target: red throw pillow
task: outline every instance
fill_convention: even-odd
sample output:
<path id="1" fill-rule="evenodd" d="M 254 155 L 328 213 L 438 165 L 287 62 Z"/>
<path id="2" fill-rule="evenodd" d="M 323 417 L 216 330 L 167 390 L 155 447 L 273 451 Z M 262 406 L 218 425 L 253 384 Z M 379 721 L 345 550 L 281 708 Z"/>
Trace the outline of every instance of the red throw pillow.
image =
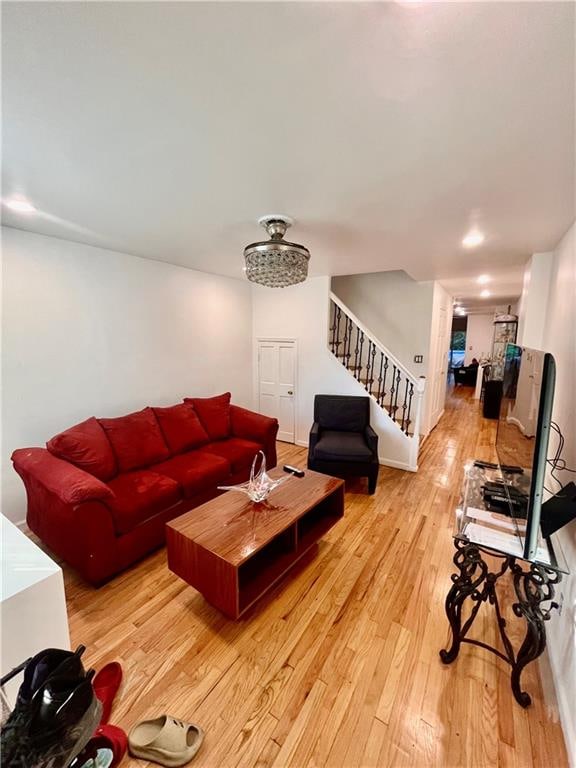
<path id="1" fill-rule="evenodd" d="M 167 444 L 172 453 L 177 454 L 209 442 L 209 437 L 202 425 L 192 406 L 186 403 L 182 403 L 167 407 L 157 407 L 153 408 L 155 414 Z"/>
<path id="2" fill-rule="evenodd" d="M 204 428 L 212 440 L 227 438 L 231 433 L 230 406 L 231 394 L 228 392 L 221 395 L 208 398 L 185 398 L 183 402 L 192 404 Z"/>
<path id="3" fill-rule="evenodd" d="M 122 417 L 103 419 L 98 419 L 109 439 L 117 459 L 120 471 L 125 472 L 142 467 L 146 467 L 169 458 L 170 454 L 153 411 L 149 406 L 142 410 Z"/>
<path id="4" fill-rule="evenodd" d="M 103 481 L 111 479 L 117 472 L 116 460 L 111 446 L 106 434 L 96 418 L 92 417 L 54 436 L 46 443 L 46 447 L 51 454 L 70 463 Z"/>

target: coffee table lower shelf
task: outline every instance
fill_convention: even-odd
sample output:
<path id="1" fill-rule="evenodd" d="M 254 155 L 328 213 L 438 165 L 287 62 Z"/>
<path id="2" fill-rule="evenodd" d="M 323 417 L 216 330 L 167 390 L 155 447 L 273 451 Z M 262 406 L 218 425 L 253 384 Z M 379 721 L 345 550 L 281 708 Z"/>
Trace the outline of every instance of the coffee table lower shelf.
<path id="1" fill-rule="evenodd" d="M 196 589 L 213 605 L 231 619 L 238 619 L 266 592 L 271 588 L 344 516 L 344 488 L 342 484 L 261 546 L 238 563 L 231 562 L 209 550 L 196 541 L 167 526 L 168 565 L 171 570 Z"/>

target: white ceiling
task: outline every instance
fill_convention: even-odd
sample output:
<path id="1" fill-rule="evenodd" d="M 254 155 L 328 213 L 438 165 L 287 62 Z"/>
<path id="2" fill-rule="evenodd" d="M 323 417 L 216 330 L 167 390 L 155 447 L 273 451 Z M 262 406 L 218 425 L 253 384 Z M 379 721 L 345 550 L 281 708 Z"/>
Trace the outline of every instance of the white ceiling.
<path id="1" fill-rule="evenodd" d="M 40 211 L 28 217 L 4 211 L 6 224 L 240 278 L 243 246 L 264 234 L 254 222 L 262 213 L 283 212 L 298 220 L 289 236 L 311 248 L 311 274 L 344 274 L 403 268 L 416 279 L 457 278 L 470 282 L 479 272 L 514 272 L 517 296 L 523 264 L 531 252 L 552 249 L 574 218 L 574 101 L 575 5 L 570 2 L 500 3 L 335 3 L 3 2 L 3 195 L 24 194 Z M 474 252 L 463 250 L 459 240 L 472 223 L 486 232 L 486 243 Z"/>
<path id="2" fill-rule="evenodd" d="M 464 276 L 440 280 L 441 283 L 468 314 L 492 314 L 496 311 L 505 311 L 508 305 L 515 306 L 522 291 L 524 272 L 523 265 L 515 266 L 497 266 L 490 270 L 488 282 L 479 284 L 478 280 L 479 274 Z M 487 290 L 491 294 L 487 297 L 481 296 L 482 290 Z"/>

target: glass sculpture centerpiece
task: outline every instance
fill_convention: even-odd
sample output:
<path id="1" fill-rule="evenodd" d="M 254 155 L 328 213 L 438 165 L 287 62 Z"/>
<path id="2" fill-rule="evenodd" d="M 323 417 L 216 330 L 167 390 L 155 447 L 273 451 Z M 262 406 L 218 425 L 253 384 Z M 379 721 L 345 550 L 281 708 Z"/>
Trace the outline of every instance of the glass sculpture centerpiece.
<path id="1" fill-rule="evenodd" d="M 251 466 L 250 479 L 246 482 L 237 485 L 229 486 L 218 486 L 218 490 L 223 490 L 234 491 L 244 493 L 254 502 L 261 502 L 265 500 L 271 491 L 287 480 L 288 476 L 275 479 L 270 478 L 266 471 L 266 458 L 263 451 L 259 451 L 255 456 Z M 260 469 L 256 471 L 257 462 L 261 455 L 261 460 Z"/>

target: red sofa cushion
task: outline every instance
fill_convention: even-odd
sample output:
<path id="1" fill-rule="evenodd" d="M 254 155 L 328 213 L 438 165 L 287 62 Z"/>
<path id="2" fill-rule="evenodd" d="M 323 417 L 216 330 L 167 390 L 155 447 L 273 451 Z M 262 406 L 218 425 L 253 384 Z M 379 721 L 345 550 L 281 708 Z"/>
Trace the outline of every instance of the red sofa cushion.
<path id="1" fill-rule="evenodd" d="M 209 437 L 191 405 L 186 403 L 181 403 L 168 407 L 157 407 L 153 409 L 170 451 L 174 454 L 178 454 L 195 447 L 209 442 Z"/>
<path id="2" fill-rule="evenodd" d="M 225 484 L 230 478 L 231 470 L 229 462 L 222 457 L 206 453 L 199 450 L 179 455 L 159 464 L 153 466 L 153 471 L 171 478 L 178 482 L 183 489 L 186 497 L 192 497 L 197 494 L 219 484 Z"/>
<path id="3" fill-rule="evenodd" d="M 96 418 L 92 417 L 54 436 L 46 443 L 46 447 L 51 454 L 70 463 L 103 481 L 111 479 L 117 472 L 116 460 L 111 445 L 102 427 Z"/>
<path id="4" fill-rule="evenodd" d="M 202 424 L 209 436 L 211 440 L 218 440 L 228 437 L 231 433 L 230 401 L 231 397 L 230 391 L 221 395 L 208 398 L 185 398 L 183 402 L 192 404 Z"/>
<path id="5" fill-rule="evenodd" d="M 225 459 L 230 463 L 233 472 L 237 472 L 250 466 L 257 452 L 263 447 L 258 443 L 240 438 L 234 437 L 228 439 L 211 443 L 206 446 L 202 447 L 199 451 L 219 456 Z"/>
<path id="6" fill-rule="evenodd" d="M 109 439 L 116 457 L 120 471 L 125 472 L 150 465 L 169 458 L 170 453 L 152 409 L 148 407 L 140 411 L 122 417 L 102 419 L 99 420 Z"/>
<path id="7" fill-rule="evenodd" d="M 149 470 L 141 470 L 119 475 L 108 483 L 114 494 L 114 498 L 105 501 L 111 512 L 116 531 L 120 535 L 128 533 L 145 520 L 175 504 L 181 499 L 182 493 L 177 482 L 171 478 Z"/>

